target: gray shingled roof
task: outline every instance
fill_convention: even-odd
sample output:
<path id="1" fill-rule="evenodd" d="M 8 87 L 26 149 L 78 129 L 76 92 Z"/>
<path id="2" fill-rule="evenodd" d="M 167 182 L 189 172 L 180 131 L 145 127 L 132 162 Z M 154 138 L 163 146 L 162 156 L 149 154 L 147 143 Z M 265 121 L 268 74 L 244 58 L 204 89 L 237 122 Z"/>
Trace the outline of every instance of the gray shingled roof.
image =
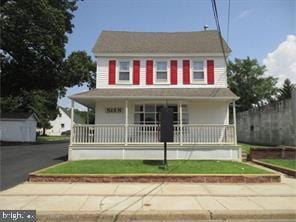
<path id="1" fill-rule="evenodd" d="M 100 98 L 104 99 L 115 98 L 171 98 L 193 98 L 191 99 L 198 98 L 223 98 L 236 99 L 237 97 L 230 89 L 226 88 L 111 88 L 113 89 L 107 88 L 98 88 L 85 92 L 74 94 L 68 98 L 74 99 L 79 98 Z"/>
<path id="2" fill-rule="evenodd" d="M 211 31 L 187 32 L 134 32 L 112 31 L 103 31 L 99 37 L 93 48 L 93 53 L 98 54 L 134 53 L 158 53 L 162 54 L 169 53 L 184 53 L 188 54 L 193 53 L 222 53 L 222 49 L 220 44 L 218 32 L 213 30 Z M 225 48 L 225 52 L 229 53 L 231 50 L 225 41 L 223 39 L 223 44 Z"/>
<path id="3" fill-rule="evenodd" d="M 3 119 L 24 119 L 24 120 L 29 118 L 32 114 L 37 121 L 38 121 L 38 117 L 33 113 L 28 112 L 30 113 L 17 112 L 3 113 L 2 113 L 1 111 L 0 116 L 0 118 Z"/>

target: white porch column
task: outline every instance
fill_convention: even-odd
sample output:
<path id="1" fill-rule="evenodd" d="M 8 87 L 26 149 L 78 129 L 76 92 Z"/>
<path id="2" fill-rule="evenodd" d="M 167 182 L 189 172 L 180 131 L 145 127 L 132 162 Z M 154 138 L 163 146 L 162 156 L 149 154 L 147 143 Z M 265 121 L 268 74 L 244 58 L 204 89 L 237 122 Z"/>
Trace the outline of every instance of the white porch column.
<path id="1" fill-rule="evenodd" d="M 182 147 L 183 143 L 183 120 L 182 115 L 183 117 L 182 112 L 182 102 L 179 102 L 179 119 L 180 129 L 179 127 L 180 131 L 180 144 Z"/>
<path id="2" fill-rule="evenodd" d="M 237 144 L 237 139 L 236 124 L 236 112 L 235 101 L 233 101 L 233 118 L 234 132 L 234 142 L 236 146 Z"/>
<path id="3" fill-rule="evenodd" d="M 75 101 L 71 100 L 71 123 L 70 138 L 70 145 L 72 145 L 73 139 L 73 134 L 74 136 L 73 132 L 74 120 L 74 102 Z"/>
<path id="4" fill-rule="evenodd" d="M 128 144 L 128 100 L 126 100 L 125 103 L 125 146 L 129 145 Z"/>
<path id="5" fill-rule="evenodd" d="M 89 124 L 89 108 L 87 106 L 87 111 L 86 120 L 86 124 Z"/>

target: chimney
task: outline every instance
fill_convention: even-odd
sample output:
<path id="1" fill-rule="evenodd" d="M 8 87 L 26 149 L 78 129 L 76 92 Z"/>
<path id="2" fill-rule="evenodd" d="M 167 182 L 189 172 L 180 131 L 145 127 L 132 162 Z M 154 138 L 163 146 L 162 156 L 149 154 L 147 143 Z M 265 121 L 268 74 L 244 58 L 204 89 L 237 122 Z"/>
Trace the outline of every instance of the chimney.
<path id="1" fill-rule="evenodd" d="M 203 29 L 204 27 L 204 31 L 207 31 L 208 29 L 208 25 L 204 25 Z"/>

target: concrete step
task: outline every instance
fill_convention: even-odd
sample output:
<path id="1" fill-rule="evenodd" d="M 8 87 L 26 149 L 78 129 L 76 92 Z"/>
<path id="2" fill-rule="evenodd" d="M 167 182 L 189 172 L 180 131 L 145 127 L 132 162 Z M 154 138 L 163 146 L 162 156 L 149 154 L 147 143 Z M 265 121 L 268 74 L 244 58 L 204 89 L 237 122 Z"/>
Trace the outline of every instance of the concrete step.
<path id="1" fill-rule="evenodd" d="M 248 154 L 246 153 L 248 152 L 242 151 L 241 155 L 242 161 L 247 161 Z"/>

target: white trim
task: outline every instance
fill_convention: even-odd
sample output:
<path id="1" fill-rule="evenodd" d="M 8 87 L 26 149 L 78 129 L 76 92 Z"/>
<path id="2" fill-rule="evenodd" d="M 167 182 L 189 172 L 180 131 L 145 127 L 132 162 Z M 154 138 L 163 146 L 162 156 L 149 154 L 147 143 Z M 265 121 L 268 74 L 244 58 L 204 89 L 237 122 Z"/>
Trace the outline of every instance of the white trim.
<path id="1" fill-rule="evenodd" d="M 183 146 L 183 114 L 182 103 L 180 100 L 179 105 L 179 117 L 180 133 L 180 146 Z"/>
<path id="2" fill-rule="evenodd" d="M 73 137 L 73 133 L 74 119 L 74 108 L 75 104 L 74 100 L 71 100 L 71 120 L 70 135 L 70 146 L 72 145 Z"/>
<path id="3" fill-rule="evenodd" d="M 165 84 L 169 85 L 170 83 L 170 65 L 169 67 L 170 60 L 164 59 L 163 60 L 159 59 L 155 59 L 153 62 L 153 81 L 155 85 L 161 84 L 161 85 Z M 166 62 L 167 64 L 167 79 L 168 80 L 164 81 L 157 80 L 157 62 Z"/>
<path id="4" fill-rule="evenodd" d="M 128 144 L 128 100 L 125 100 L 125 146 L 129 145 Z"/>
<path id="5" fill-rule="evenodd" d="M 116 60 L 116 85 L 121 85 L 119 84 L 127 85 L 132 84 L 132 70 L 133 72 L 132 67 L 132 60 L 128 59 L 118 59 L 120 60 Z M 119 80 L 120 64 L 120 62 L 128 62 L 129 64 L 129 80 Z"/>
<path id="6" fill-rule="evenodd" d="M 99 64 L 97 61 L 96 65 L 97 63 L 96 68 L 96 88 L 98 88 L 99 84 Z M 109 78 L 109 59 L 108 62 L 108 74 L 107 72 L 108 77 L 106 78 Z"/>
<path id="7" fill-rule="evenodd" d="M 237 134 L 236 119 L 236 112 L 235 101 L 233 101 L 233 119 L 234 133 L 234 144 L 237 145 Z"/>
<path id="8" fill-rule="evenodd" d="M 69 98 L 74 100 L 77 99 L 127 99 L 125 98 L 132 99 L 160 99 L 165 101 L 165 100 L 169 99 L 173 99 L 180 100 L 178 99 L 193 100 L 232 100 L 237 100 L 240 98 L 238 97 L 185 97 L 169 96 L 163 97 L 165 96 L 138 96 L 132 97 L 116 96 L 112 97 L 100 96 L 85 96 L 73 97 L 71 96 L 67 98 Z"/>
<path id="9" fill-rule="evenodd" d="M 71 145 L 78 144 L 122 144 L 125 146 L 133 144 L 160 144 L 158 137 L 158 125 L 143 124 L 107 125 L 96 124 L 92 125 L 80 124 L 74 124 L 73 129 L 72 127 L 73 133 L 71 139 Z M 179 145 L 188 144 L 228 144 L 237 145 L 234 136 L 235 125 L 215 124 L 188 124 L 184 125 L 186 132 L 181 140 L 175 137 L 173 144 L 181 144 Z M 174 125 L 176 134 L 182 133 L 183 129 L 179 124 Z M 126 101 L 126 106 L 128 106 L 128 101 Z M 198 133 L 202 130 L 202 134 Z M 132 132 L 132 134 L 128 134 L 128 132 Z M 213 133 L 213 131 L 218 133 Z"/>
<path id="10" fill-rule="evenodd" d="M 190 60 L 191 64 L 190 69 L 190 84 L 201 85 L 207 84 L 207 68 L 206 63 L 207 59 L 203 58 L 204 59 L 198 58 L 200 59 L 196 58 Z M 194 80 L 193 69 L 193 63 L 195 62 L 203 62 L 203 66 L 204 78 L 203 80 Z"/>

